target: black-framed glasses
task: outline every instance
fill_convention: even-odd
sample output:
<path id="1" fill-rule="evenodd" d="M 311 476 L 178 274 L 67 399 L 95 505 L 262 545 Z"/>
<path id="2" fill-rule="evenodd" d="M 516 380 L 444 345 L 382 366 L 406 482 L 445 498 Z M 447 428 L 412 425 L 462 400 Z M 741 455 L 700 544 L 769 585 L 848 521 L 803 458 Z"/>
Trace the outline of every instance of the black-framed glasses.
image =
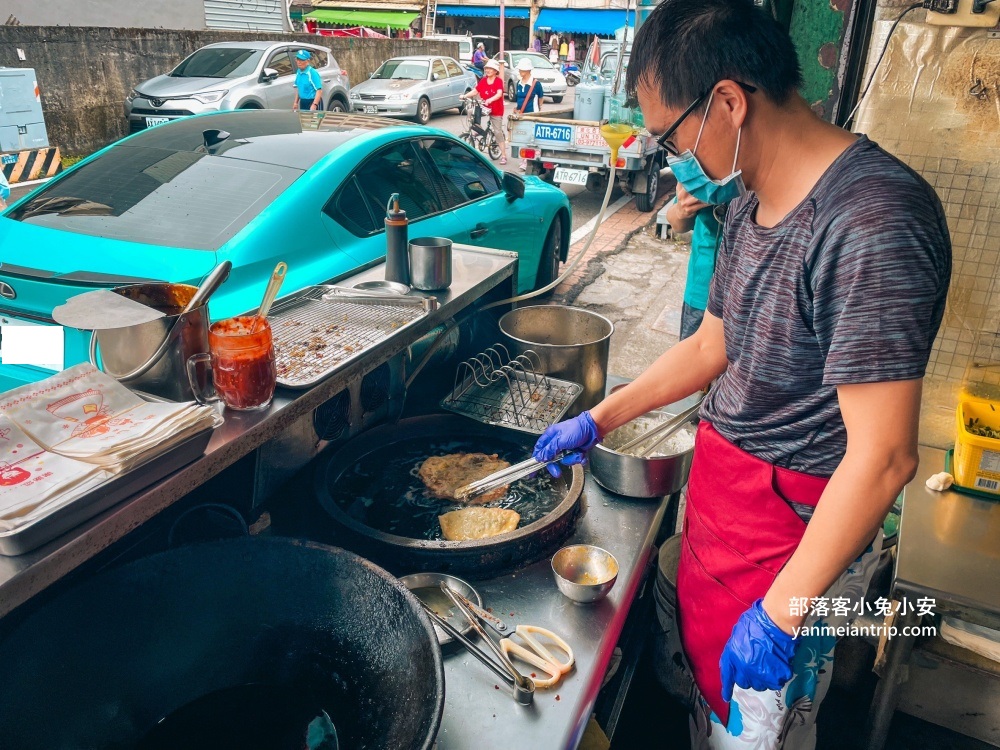
<path id="1" fill-rule="evenodd" d="M 669 156 L 679 156 L 679 151 L 669 140 L 686 118 L 700 106 L 709 95 L 714 88 L 714 85 L 699 96 L 691 103 L 671 126 L 656 140 L 659 147 L 666 151 Z M 739 81 L 734 81 L 749 94 L 756 93 L 757 88 L 753 86 Z"/>

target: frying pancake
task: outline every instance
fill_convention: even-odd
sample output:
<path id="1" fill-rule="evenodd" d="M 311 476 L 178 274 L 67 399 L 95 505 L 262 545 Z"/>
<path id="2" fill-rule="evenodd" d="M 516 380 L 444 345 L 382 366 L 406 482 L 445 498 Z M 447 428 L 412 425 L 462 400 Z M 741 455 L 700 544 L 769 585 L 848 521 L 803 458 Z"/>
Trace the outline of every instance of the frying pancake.
<path id="1" fill-rule="evenodd" d="M 462 541 L 482 539 L 513 531 L 519 525 L 520 515 L 516 512 L 511 510 L 496 508 L 471 507 L 449 512 L 438 517 L 444 538 L 449 541 Z"/>
<path id="2" fill-rule="evenodd" d="M 469 453 L 457 453 L 441 456 L 433 456 L 426 459 L 421 465 L 418 472 L 420 478 L 436 498 L 478 504 L 483 504 L 504 497 L 507 492 L 509 484 L 467 501 L 456 497 L 456 491 L 474 481 L 481 479 L 510 466 L 508 462 L 499 458 L 497 454 Z"/>

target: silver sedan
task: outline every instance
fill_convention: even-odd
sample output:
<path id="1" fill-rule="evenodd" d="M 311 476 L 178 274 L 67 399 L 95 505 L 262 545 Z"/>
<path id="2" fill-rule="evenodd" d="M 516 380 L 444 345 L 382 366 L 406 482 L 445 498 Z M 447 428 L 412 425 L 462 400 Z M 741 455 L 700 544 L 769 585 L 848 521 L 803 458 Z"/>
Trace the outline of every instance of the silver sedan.
<path id="1" fill-rule="evenodd" d="M 355 112 L 376 115 L 413 117 L 422 124 L 426 124 L 433 113 L 461 106 L 460 96 L 475 87 L 477 80 L 472 72 L 464 68 L 454 58 L 424 55 L 393 58 L 384 62 L 369 79 L 353 87 L 350 91 L 351 110 Z"/>

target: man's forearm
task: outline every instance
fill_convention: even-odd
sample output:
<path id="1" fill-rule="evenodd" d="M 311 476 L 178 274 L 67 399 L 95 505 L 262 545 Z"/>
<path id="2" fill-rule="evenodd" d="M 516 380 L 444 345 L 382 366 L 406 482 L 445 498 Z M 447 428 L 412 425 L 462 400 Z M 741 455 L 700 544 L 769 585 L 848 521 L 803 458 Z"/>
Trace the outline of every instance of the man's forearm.
<path id="1" fill-rule="evenodd" d="M 703 325 L 695 335 L 683 340 L 659 357 L 647 370 L 628 386 L 611 395 L 591 410 L 591 414 L 602 436 L 643 414 L 686 397 L 708 386 L 711 381 L 725 370 L 727 366 L 721 320 L 707 313 Z"/>
<path id="2" fill-rule="evenodd" d="M 916 471 L 918 432 L 922 379 L 838 386 L 838 398 L 847 433 L 847 451 L 826 487 L 797 549 L 773 583 L 764 600 L 764 609 L 778 625 L 788 632 L 804 623 L 805 615 L 790 616 L 790 601 L 821 597 L 870 543 L 897 496 Z"/>
<path id="3" fill-rule="evenodd" d="M 910 476 L 912 464 L 907 457 L 893 454 L 856 456 L 848 453 L 831 478 L 797 549 L 775 580 L 764 599 L 764 609 L 783 630 L 790 632 L 805 621 L 804 609 L 796 609 L 797 615 L 791 615 L 792 602 L 821 597 L 868 546 Z"/>

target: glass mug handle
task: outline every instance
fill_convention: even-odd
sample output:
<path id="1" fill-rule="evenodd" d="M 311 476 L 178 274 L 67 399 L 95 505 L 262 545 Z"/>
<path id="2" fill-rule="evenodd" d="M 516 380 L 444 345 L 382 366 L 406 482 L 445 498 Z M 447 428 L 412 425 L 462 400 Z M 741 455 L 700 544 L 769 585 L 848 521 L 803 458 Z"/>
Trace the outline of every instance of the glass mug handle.
<path id="1" fill-rule="evenodd" d="M 186 364 L 187 374 L 190 386 L 197 402 L 201 404 L 210 404 L 220 402 L 222 399 L 215 390 L 214 383 L 214 373 L 210 377 L 212 380 L 212 390 L 215 395 L 207 396 L 204 394 L 198 381 L 198 374 L 197 369 L 199 363 L 204 362 L 209 363 L 206 369 L 209 373 L 213 372 L 210 364 L 211 356 L 209 353 L 198 353 L 189 357 Z"/>

